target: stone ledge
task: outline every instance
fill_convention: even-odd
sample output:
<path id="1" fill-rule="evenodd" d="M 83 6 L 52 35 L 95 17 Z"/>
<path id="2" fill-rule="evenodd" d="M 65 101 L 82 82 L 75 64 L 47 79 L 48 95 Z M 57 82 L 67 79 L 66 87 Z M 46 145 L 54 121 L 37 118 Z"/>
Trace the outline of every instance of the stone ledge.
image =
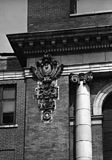
<path id="1" fill-rule="evenodd" d="M 13 124 L 15 125 L 2 125 L 1 124 L 0 129 L 11 128 L 18 128 L 18 124 Z"/>

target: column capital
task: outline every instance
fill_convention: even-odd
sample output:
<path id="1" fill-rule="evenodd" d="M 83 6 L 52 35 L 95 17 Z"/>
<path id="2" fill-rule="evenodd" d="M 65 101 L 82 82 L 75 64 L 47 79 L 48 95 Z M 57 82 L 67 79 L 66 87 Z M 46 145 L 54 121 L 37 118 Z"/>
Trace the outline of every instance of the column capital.
<path id="1" fill-rule="evenodd" d="M 72 82 L 80 84 L 81 81 L 83 81 L 83 84 L 87 84 L 86 83 L 91 81 L 93 79 L 93 75 L 92 72 L 87 72 L 89 73 L 79 73 L 78 75 L 76 74 L 71 74 L 71 80 Z"/>

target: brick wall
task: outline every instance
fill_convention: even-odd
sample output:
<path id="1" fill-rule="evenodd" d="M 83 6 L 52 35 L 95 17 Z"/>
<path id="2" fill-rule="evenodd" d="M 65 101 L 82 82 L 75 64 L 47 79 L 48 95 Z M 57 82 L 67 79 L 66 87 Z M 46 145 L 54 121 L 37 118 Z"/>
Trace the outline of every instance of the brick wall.
<path id="1" fill-rule="evenodd" d="M 31 79 L 27 79 L 27 92 L 26 107 L 27 105 L 26 112 L 26 134 L 25 145 L 26 143 L 25 150 L 25 160 L 38 160 L 36 159 L 43 160 L 68 160 L 69 158 L 69 120 L 68 115 L 69 117 L 68 108 L 69 104 L 68 103 L 68 97 L 69 93 L 68 86 L 68 77 L 62 77 L 58 80 L 59 92 L 59 100 L 57 100 L 56 104 L 56 108 L 53 119 L 53 122 L 48 124 L 43 124 L 45 123 L 41 122 L 39 109 L 38 108 L 37 100 L 34 99 L 35 88 L 36 86 L 36 82 Z"/>
<path id="2" fill-rule="evenodd" d="M 7 150 L 1 150 L 0 153 L 0 160 L 14 160 L 15 158 L 15 150 L 9 150 L 11 149 Z"/>
<path id="3" fill-rule="evenodd" d="M 15 57 L 7 57 L 9 58 L 5 57 L 6 58 L 2 57 L 4 58 L 0 58 L 0 69 L 1 71 L 5 70 L 10 71 L 22 70 L 22 68 L 20 64 L 18 59 Z"/>
<path id="4" fill-rule="evenodd" d="M 28 3 L 28 30 L 29 32 L 40 31 L 50 30 L 67 29 L 73 28 L 90 27 L 96 27 L 108 25 L 112 25 L 112 13 L 104 13 L 96 14 L 82 15 L 78 16 L 70 17 L 70 0 L 39 0 L 37 1 L 33 0 L 29 0 Z"/>
<path id="5" fill-rule="evenodd" d="M 5 84 L 17 84 L 17 91 L 16 108 L 16 123 L 18 126 L 9 127 L 5 128 L 1 126 L 0 127 L 0 160 L 11 160 L 15 158 L 16 160 L 23 160 L 24 154 L 24 122 L 25 104 L 25 87 L 24 80 L 11 80 L 9 81 L 0 81 L 0 85 Z M 12 158 L 13 156 L 14 158 Z"/>
<path id="6" fill-rule="evenodd" d="M 10 70 L 22 70 L 22 68 L 20 64 L 18 59 L 15 57 L 11 58 L 11 57 L 7 59 L 7 68 L 8 72 Z"/>
<path id="7" fill-rule="evenodd" d="M 48 26 L 53 29 L 52 26 L 53 24 L 56 25 L 59 23 L 57 22 L 61 22 L 63 23 L 69 15 L 68 13 L 69 7 L 69 1 L 67 0 L 39 0 L 37 1 L 33 0 L 29 0 L 28 3 L 28 30 L 31 31 L 32 31 L 33 28 L 35 30 L 36 28 L 41 29 L 43 25 L 45 31 L 45 28 L 47 31 L 47 26 Z"/>
<path id="8" fill-rule="evenodd" d="M 93 154 L 93 160 L 103 160 L 103 148 L 102 144 L 103 146 L 102 137 L 102 125 L 98 124 L 100 125 L 92 125 L 92 140 Z"/>

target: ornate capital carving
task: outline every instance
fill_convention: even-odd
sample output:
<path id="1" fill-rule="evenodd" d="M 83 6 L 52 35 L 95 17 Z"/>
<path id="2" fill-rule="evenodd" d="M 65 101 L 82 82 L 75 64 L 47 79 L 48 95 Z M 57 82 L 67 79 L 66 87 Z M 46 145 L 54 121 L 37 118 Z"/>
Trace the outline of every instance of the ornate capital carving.
<path id="1" fill-rule="evenodd" d="M 56 103 L 55 102 L 58 97 L 58 92 L 59 88 L 56 85 L 56 80 L 61 74 L 63 70 L 63 65 L 59 65 L 57 61 L 52 59 L 50 55 L 46 54 L 45 54 L 43 58 L 39 61 L 36 64 L 36 69 L 35 67 L 31 67 L 31 70 L 36 80 L 38 81 L 37 86 L 35 89 L 36 95 L 35 95 L 38 101 L 38 108 L 39 108 L 41 113 L 41 117 L 42 121 L 48 123 L 52 121 L 53 110 L 54 111 L 56 107 Z"/>
<path id="2" fill-rule="evenodd" d="M 91 81 L 93 78 L 92 72 L 87 72 L 89 73 L 79 73 L 79 75 L 73 74 L 71 74 L 71 78 L 72 82 L 80 84 L 80 80 L 81 82 L 82 80 L 85 85 L 86 83 Z"/>

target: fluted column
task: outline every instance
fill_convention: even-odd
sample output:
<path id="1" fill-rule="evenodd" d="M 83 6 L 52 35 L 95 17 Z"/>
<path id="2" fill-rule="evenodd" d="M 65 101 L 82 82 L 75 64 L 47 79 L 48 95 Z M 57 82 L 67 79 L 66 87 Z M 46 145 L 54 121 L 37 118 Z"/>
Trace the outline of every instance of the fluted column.
<path id="1" fill-rule="evenodd" d="M 90 73 L 84 74 L 82 73 L 78 75 L 72 75 L 72 81 L 79 84 L 77 85 L 76 98 L 76 160 L 92 160 L 92 148 L 91 125 L 91 117 L 90 100 L 90 90 L 88 84 L 87 86 L 87 82 L 91 80 L 92 78 L 92 74 Z"/>

